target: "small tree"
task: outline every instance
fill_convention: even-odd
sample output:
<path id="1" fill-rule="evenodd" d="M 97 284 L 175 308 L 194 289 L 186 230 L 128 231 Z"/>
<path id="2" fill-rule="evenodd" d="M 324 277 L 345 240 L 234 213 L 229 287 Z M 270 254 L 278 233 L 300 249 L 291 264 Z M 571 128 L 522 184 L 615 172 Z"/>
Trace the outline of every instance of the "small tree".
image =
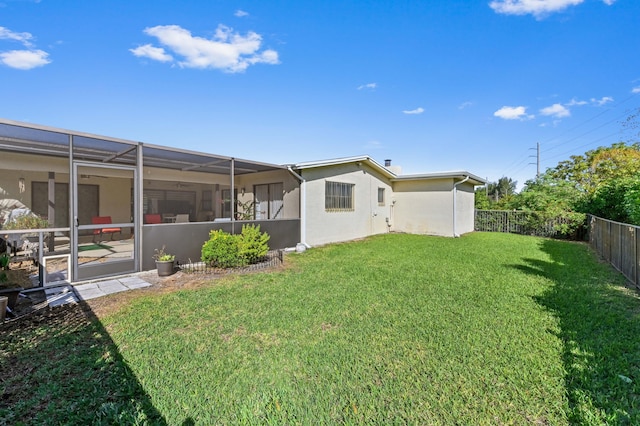
<path id="1" fill-rule="evenodd" d="M 565 237 L 574 237 L 579 230 L 585 223 L 586 215 L 576 211 L 575 207 L 582 198 L 582 194 L 573 185 L 566 181 L 554 178 L 550 173 L 545 173 L 538 179 L 527 181 L 524 188 L 515 200 L 513 205 L 515 209 L 531 212 L 527 220 L 527 226 L 532 229 L 537 229 L 553 222 L 554 231 Z"/>
<path id="2" fill-rule="evenodd" d="M 635 178 L 630 184 L 625 194 L 623 203 L 623 207 L 629 219 L 629 223 L 640 226 L 640 178 Z"/>

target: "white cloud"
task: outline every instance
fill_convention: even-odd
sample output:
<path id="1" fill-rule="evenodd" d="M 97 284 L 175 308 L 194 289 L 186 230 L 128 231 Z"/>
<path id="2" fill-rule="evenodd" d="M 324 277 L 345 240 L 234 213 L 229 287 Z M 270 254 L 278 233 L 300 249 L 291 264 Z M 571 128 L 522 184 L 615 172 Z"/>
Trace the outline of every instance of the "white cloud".
<path id="1" fill-rule="evenodd" d="M 251 30 L 244 36 L 223 25 L 219 25 L 213 37 L 209 39 L 193 36 L 191 32 L 176 25 L 150 27 L 143 30 L 146 34 L 157 38 L 159 42 L 176 55 L 184 59 L 177 62 L 180 67 L 207 69 L 218 69 L 232 73 L 245 71 L 249 66 L 260 63 L 273 64 L 279 64 L 278 52 L 269 49 L 261 51 L 262 37 Z M 163 50 L 150 50 L 159 48 L 146 44 L 143 51 L 150 52 L 155 52 L 159 59 L 151 57 L 151 59 L 166 61 L 167 56 L 171 56 Z M 130 50 L 135 53 L 140 48 Z"/>
<path id="2" fill-rule="evenodd" d="M 614 101 L 615 100 L 611 97 L 603 97 L 600 99 L 591 98 L 591 101 L 592 103 L 597 105 L 598 106 L 602 106 L 606 104 Z"/>
<path id="3" fill-rule="evenodd" d="M 530 115 L 526 113 L 526 107 L 522 106 L 513 107 L 509 106 L 504 106 L 495 112 L 494 111 L 494 116 L 507 120 L 525 120 L 534 118 L 534 115 Z"/>
<path id="4" fill-rule="evenodd" d="M 567 8 L 580 4 L 585 0 L 494 0 L 489 3 L 489 5 L 495 12 L 510 15 L 522 15 L 531 14 L 538 18 L 540 18 L 552 13 L 561 11 Z"/>
<path id="5" fill-rule="evenodd" d="M 631 93 L 638 94 L 636 93 L 640 93 L 640 86 L 632 88 Z"/>
<path id="6" fill-rule="evenodd" d="M 423 113 L 424 111 L 425 110 L 421 107 L 419 107 L 413 110 L 405 110 L 401 111 L 405 114 L 410 115 L 418 115 Z"/>
<path id="7" fill-rule="evenodd" d="M 495 12 L 510 15 L 521 15 L 532 14 L 538 19 L 555 12 L 559 12 L 570 7 L 579 5 L 585 0 L 492 0 L 489 5 Z M 611 6 L 617 0 L 602 0 L 604 4 Z"/>
<path id="8" fill-rule="evenodd" d="M 32 45 L 31 41 L 33 37 L 29 32 L 18 33 L 14 32 L 4 27 L 0 27 L 0 39 L 4 39 L 17 41 L 21 43 L 26 47 L 31 47 Z"/>
<path id="9" fill-rule="evenodd" d="M 365 149 L 368 150 L 378 150 L 383 148 L 383 144 L 380 142 L 376 140 L 370 140 L 372 141 L 368 141 L 364 146 Z"/>
<path id="10" fill-rule="evenodd" d="M 19 33 L 12 31 L 5 27 L 0 27 L 0 40 L 9 40 L 21 43 L 27 49 L 23 50 L 15 50 L 0 52 L 0 63 L 12 68 L 23 70 L 27 70 L 46 65 L 51 62 L 48 58 L 49 54 L 43 50 L 35 49 L 32 42 L 33 38 L 32 34 L 27 32 Z"/>
<path id="11" fill-rule="evenodd" d="M 583 106 L 588 104 L 588 102 L 586 101 L 580 101 L 573 98 L 571 101 L 565 104 L 567 106 Z"/>
<path id="12" fill-rule="evenodd" d="M 134 49 L 128 49 L 136 56 L 141 57 L 145 57 L 162 62 L 168 62 L 173 60 L 173 57 L 165 52 L 164 48 L 155 47 L 150 44 L 145 44 L 147 45 L 140 46 Z"/>
<path id="13" fill-rule="evenodd" d="M 234 14 L 234 16 L 239 17 L 244 17 L 249 16 L 249 13 L 245 11 L 238 9 Z"/>
<path id="14" fill-rule="evenodd" d="M 22 70 L 27 70 L 46 65 L 51 62 L 48 58 L 48 53 L 41 50 L 15 50 L 11 51 L 0 53 L 0 63 L 10 67 Z"/>
<path id="15" fill-rule="evenodd" d="M 540 113 L 545 116 L 551 116 L 557 118 L 561 118 L 568 117 L 571 115 L 569 110 L 564 106 L 558 103 L 549 106 L 544 108 L 540 110 Z"/>
<path id="16" fill-rule="evenodd" d="M 459 108 L 457 109 L 462 110 L 466 108 L 474 105 L 474 103 L 470 101 L 466 101 L 464 102 L 457 107 Z"/>
<path id="17" fill-rule="evenodd" d="M 377 83 L 367 83 L 369 84 L 364 84 L 359 86 L 357 89 L 360 90 L 367 89 L 371 90 L 375 90 L 377 87 Z"/>

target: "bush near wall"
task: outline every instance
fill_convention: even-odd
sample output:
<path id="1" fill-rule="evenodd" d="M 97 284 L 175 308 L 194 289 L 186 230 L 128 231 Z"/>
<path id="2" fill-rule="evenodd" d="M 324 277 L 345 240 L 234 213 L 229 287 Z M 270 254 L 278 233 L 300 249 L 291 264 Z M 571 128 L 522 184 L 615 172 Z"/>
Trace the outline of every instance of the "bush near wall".
<path id="1" fill-rule="evenodd" d="M 225 268 L 229 268 L 247 265 L 257 263 L 265 258 L 269 249 L 268 244 L 270 237 L 266 232 L 262 233 L 259 225 L 243 225 L 241 234 L 237 235 L 232 235 L 221 230 L 212 230 L 209 234 L 209 240 L 204 243 L 201 252 L 201 260 L 209 266 Z"/>

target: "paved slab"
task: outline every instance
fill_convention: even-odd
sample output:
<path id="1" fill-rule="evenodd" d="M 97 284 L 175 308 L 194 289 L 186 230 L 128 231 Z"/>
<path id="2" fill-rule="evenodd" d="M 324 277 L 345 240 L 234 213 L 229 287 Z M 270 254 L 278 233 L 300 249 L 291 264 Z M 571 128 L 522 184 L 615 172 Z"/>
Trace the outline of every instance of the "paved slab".
<path id="1" fill-rule="evenodd" d="M 48 305 L 53 307 L 58 306 L 69 304 L 78 303 L 78 299 L 75 294 L 71 285 L 63 286 L 45 289 L 45 292 Z"/>
<path id="2" fill-rule="evenodd" d="M 103 291 L 99 289 L 96 283 L 91 283 L 87 284 L 77 285 L 73 287 L 76 294 L 77 294 L 80 300 L 87 300 L 99 297 L 106 295 Z"/>
<path id="3" fill-rule="evenodd" d="M 97 282 L 97 287 L 106 294 L 110 294 L 124 291 L 129 290 L 129 288 L 116 279 L 112 279 L 112 280 Z"/>
<path id="4" fill-rule="evenodd" d="M 73 286 L 75 292 L 80 300 L 88 300 L 119 292 L 152 286 L 151 284 L 135 276 L 127 276 L 125 277 L 111 278 L 101 281 L 97 281 Z"/>

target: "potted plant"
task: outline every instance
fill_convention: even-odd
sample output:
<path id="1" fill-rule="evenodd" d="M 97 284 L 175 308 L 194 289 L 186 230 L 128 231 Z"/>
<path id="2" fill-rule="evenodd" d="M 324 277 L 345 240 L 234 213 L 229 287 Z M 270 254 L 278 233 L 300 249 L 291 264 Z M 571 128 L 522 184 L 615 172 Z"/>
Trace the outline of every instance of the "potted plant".
<path id="1" fill-rule="evenodd" d="M 153 257 L 155 259 L 158 276 L 168 276 L 173 274 L 174 270 L 175 255 L 165 252 L 165 245 L 160 249 L 155 249 L 155 253 Z"/>
<path id="2" fill-rule="evenodd" d="M 10 257 L 5 253 L 1 255 L 0 256 L 0 269 L 4 270 L 7 269 L 10 262 Z"/>

